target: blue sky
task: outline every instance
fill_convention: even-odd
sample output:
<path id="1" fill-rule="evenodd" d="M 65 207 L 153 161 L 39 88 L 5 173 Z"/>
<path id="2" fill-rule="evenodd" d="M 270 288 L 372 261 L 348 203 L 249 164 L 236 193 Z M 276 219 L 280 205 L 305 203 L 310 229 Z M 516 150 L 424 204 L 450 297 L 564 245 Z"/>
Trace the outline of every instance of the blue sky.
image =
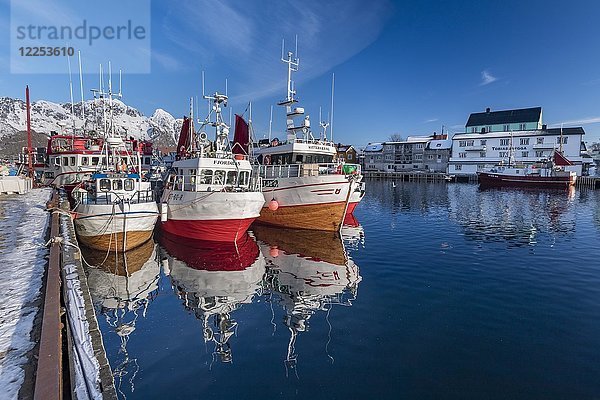
<path id="1" fill-rule="evenodd" d="M 470 113 L 485 110 L 542 106 L 547 125 L 584 126 L 588 142 L 600 140 L 600 1 L 393 1 L 389 0 L 299 1 L 184 1 L 172 2 L 153 0 L 151 11 L 152 72 L 148 74 L 124 74 L 125 101 L 148 115 L 160 107 L 179 117 L 189 110 L 189 97 L 201 95 L 201 71 L 205 69 L 207 91 L 223 90 L 227 78 L 233 112 L 243 112 L 249 99 L 253 101 L 253 121 L 258 137 L 268 130 L 269 108 L 285 95 L 286 66 L 279 61 L 282 37 L 291 47 L 295 34 L 299 37 L 300 72 L 296 74 L 298 97 L 316 125 L 320 105 L 327 114 L 329 109 L 332 72 L 336 77 L 334 140 L 358 145 L 385 140 L 390 134 L 427 135 L 444 125 L 452 132 L 461 132 Z M 0 0 L 0 28 L 4 33 L 0 42 L 0 96 L 22 97 L 25 84 L 30 84 L 34 99 L 66 101 L 69 95 L 67 75 L 10 74 L 8 51 L 10 23 L 9 1 Z M 285 123 L 283 108 L 274 107 L 273 134 L 282 137 Z M 97 75 L 85 74 L 86 85 L 91 88 L 97 80 Z M 61 6 L 68 9 L 70 1 L 61 1 Z M 118 66 L 120 60 L 112 58 L 113 65 Z"/>

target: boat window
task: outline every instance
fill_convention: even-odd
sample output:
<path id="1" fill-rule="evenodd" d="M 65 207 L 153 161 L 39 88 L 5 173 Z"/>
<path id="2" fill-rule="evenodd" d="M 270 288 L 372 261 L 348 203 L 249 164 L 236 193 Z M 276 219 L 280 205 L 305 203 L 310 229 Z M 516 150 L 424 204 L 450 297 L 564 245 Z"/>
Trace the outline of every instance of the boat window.
<path id="1" fill-rule="evenodd" d="M 76 158 L 75 156 L 71 156 L 70 159 L 71 166 L 75 166 L 76 164 Z"/>
<path id="2" fill-rule="evenodd" d="M 89 161 L 88 157 L 82 157 L 82 165 L 83 165 L 87 166 L 89 162 Z"/>
<path id="3" fill-rule="evenodd" d="M 114 179 L 113 182 L 113 190 L 122 190 L 123 188 L 123 183 L 121 179 Z"/>
<path id="4" fill-rule="evenodd" d="M 239 183 L 241 186 L 245 186 L 248 185 L 249 176 L 249 172 L 247 171 L 241 171 L 240 174 Z"/>
<path id="5" fill-rule="evenodd" d="M 224 170 L 217 170 L 214 175 L 213 184 L 218 185 L 223 185 L 225 182 L 225 174 L 226 174 Z"/>
<path id="6" fill-rule="evenodd" d="M 295 162 L 300 163 L 304 162 L 303 161 L 303 155 L 299 154 L 297 154 L 295 160 Z"/>
<path id="7" fill-rule="evenodd" d="M 237 172 L 235 171 L 228 171 L 227 176 L 227 182 L 226 180 L 227 185 L 234 185 L 236 184 L 237 176 Z"/>
<path id="8" fill-rule="evenodd" d="M 200 183 L 203 184 L 210 184 L 212 183 L 212 179 L 213 171 L 208 169 L 205 169 L 201 171 Z"/>
<path id="9" fill-rule="evenodd" d="M 101 179 L 100 182 L 100 190 L 103 191 L 110 191 L 111 187 L 110 180 L 108 179 Z"/>
<path id="10" fill-rule="evenodd" d="M 54 164 L 55 166 L 59 166 L 61 165 L 61 161 L 60 157 L 56 157 L 55 159 L 54 157 Z"/>
<path id="11" fill-rule="evenodd" d="M 69 164 L 69 158 L 67 157 L 63 157 L 63 166 L 68 166 Z"/>
<path id="12" fill-rule="evenodd" d="M 99 161 L 99 157 L 92 157 L 91 162 L 92 160 L 92 165 L 96 166 L 97 164 L 98 166 Z"/>
<path id="13" fill-rule="evenodd" d="M 134 180 L 132 179 L 125 179 L 124 186 L 125 190 L 130 191 L 134 190 Z"/>
<path id="14" fill-rule="evenodd" d="M 151 158 L 149 157 L 145 157 L 145 163 L 146 165 L 150 165 L 151 163 Z"/>

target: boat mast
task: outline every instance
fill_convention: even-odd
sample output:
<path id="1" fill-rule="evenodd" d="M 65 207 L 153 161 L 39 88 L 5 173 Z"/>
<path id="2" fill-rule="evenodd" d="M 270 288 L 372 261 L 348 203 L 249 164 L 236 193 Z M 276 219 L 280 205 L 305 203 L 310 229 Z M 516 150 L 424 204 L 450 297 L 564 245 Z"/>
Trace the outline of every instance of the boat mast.
<path id="1" fill-rule="evenodd" d="M 332 73 L 332 77 L 331 96 L 331 117 L 329 125 L 330 125 L 330 139 L 333 144 L 333 127 L 334 107 L 334 93 L 335 75 L 336 74 Z"/>
<path id="2" fill-rule="evenodd" d="M 224 156 L 227 154 L 229 127 L 224 121 L 222 115 L 222 107 L 227 107 L 228 96 L 216 92 L 212 95 L 203 95 L 203 98 L 213 102 L 212 111 L 215 111 L 215 121 L 210 121 L 210 113 L 207 119 L 207 124 L 215 128 L 215 139 L 216 153 L 217 157 Z"/>
<path id="3" fill-rule="evenodd" d="M 85 114 L 84 93 L 83 81 L 82 70 L 81 54 L 79 50 L 78 52 L 79 76 L 80 80 L 80 84 L 81 106 L 81 114 L 83 121 L 83 131 L 85 134 L 86 119 Z"/>
<path id="4" fill-rule="evenodd" d="M 30 109 L 30 101 L 29 88 L 27 84 L 26 89 L 26 109 L 27 123 L 28 153 L 28 173 L 30 178 L 33 178 L 34 174 L 33 171 L 33 162 L 32 157 L 33 153 L 32 148 L 31 122 Z"/>

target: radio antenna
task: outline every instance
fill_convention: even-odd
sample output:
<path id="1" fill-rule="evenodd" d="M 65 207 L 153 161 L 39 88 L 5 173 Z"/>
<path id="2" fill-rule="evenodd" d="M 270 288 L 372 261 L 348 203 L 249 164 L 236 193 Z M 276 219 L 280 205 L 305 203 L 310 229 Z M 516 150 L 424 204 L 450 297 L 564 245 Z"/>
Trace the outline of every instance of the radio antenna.
<path id="1" fill-rule="evenodd" d="M 86 120 L 85 115 L 84 91 L 83 82 L 81 54 L 79 50 L 78 52 L 79 76 L 80 80 L 80 84 L 81 104 L 81 113 L 83 121 L 83 127 L 85 133 Z"/>
<path id="2" fill-rule="evenodd" d="M 70 56 L 67 56 L 68 63 L 69 81 L 70 98 L 71 108 L 71 116 L 72 122 L 73 128 L 72 126 L 73 131 L 72 134 L 75 135 L 75 123 L 74 104 L 73 93 L 72 74 L 71 67 Z"/>
<path id="3" fill-rule="evenodd" d="M 270 111 L 269 129 L 269 143 L 271 140 L 272 129 L 273 115 L 273 107 L 271 104 Z"/>
<path id="4" fill-rule="evenodd" d="M 334 123 L 333 125 L 334 117 L 334 93 L 335 77 L 335 73 L 332 73 L 332 77 L 331 96 L 331 109 L 330 130 L 330 139 L 332 143 L 334 141 L 333 136 L 333 129 Z"/>

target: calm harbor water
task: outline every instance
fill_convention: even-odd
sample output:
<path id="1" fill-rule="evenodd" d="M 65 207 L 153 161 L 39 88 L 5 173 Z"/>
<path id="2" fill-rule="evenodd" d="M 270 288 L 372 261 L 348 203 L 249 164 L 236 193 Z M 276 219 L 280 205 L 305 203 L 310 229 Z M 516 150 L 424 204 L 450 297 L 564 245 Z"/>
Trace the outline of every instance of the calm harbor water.
<path id="1" fill-rule="evenodd" d="M 120 396 L 129 399 L 248 398 L 373 399 L 463 399 L 467 398 L 506 399 L 593 399 L 600 394 L 600 192 L 588 191 L 560 192 L 505 190 L 480 191 L 476 185 L 404 183 L 369 181 L 366 197 L 344 231 L 344 240 L 326 234 L 258 228 L 236 247 L 215 247 L 165 236 L 123 257 L 108 257 L 103 269 L 89 268 L 89 285 L 97 307 L 103 337 Z M 103 262 L 105 254 L 84 253 L 90 264 Z"/>

